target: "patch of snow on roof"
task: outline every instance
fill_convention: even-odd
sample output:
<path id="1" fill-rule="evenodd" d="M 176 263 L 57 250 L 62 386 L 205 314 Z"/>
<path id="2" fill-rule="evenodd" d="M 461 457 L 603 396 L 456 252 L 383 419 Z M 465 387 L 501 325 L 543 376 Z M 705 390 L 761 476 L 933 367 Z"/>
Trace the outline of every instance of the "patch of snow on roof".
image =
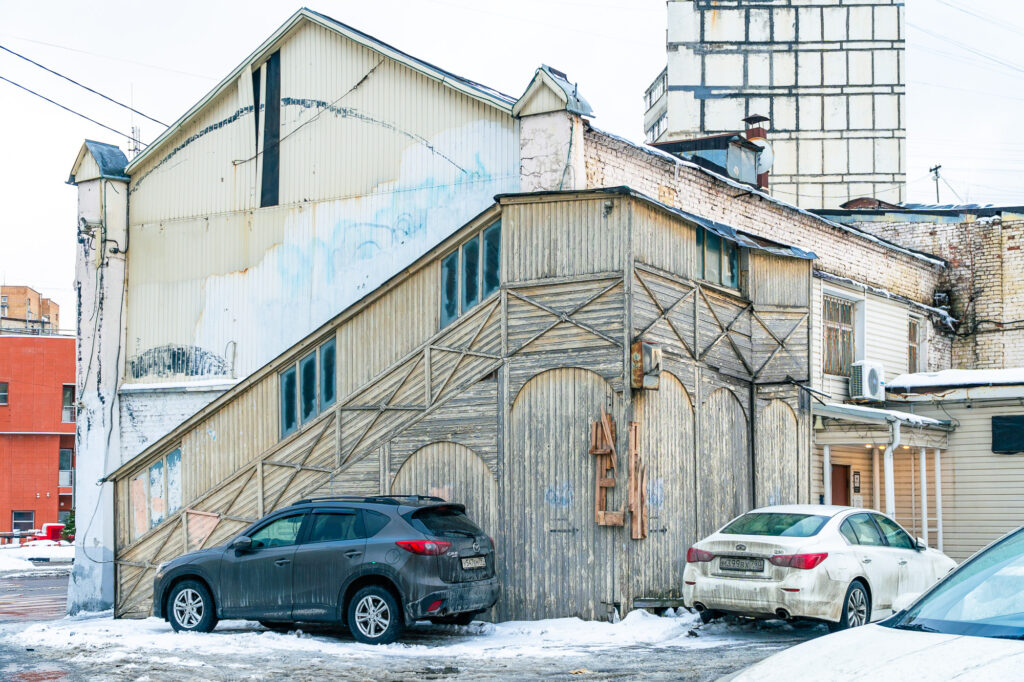
<path id="1" fill-rule="evenodd" d="M 1009 368 L 1004 369 L 969 370 L 959 369 L 952 369 L 933 372 L 927 372 L 903 374 L 888 382 L 887 390 L 893 391 L 897 388 L 902 389 L 945 387 L 950 386 L 968 387 L 973 386 L 1008 385 L 1024 385 L 1024 368 Z"/>
<path id="2" fill-rule="evenodd" d="M 837 408 L 844 411 L 852 411 L 856 413 L 863 413 L 864 417 L 887 418 L 893 418 L 906 423 L 917 425 L 943 425 L 942 421 L 932 418 L 901 411 L 849 404 L 831 403 L 826 403 L 827 407 Z"/>

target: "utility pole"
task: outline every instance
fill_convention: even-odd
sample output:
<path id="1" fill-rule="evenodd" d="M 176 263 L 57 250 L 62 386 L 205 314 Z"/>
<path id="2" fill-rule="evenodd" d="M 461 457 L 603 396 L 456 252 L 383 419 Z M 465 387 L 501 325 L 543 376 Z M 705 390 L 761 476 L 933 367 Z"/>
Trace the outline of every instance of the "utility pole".
<path id="1" fill-rule="evenodd" d="M 938 164 L 928 170 L 931 173 L 936 186 L 936 203 L 940 205 L 941 201 L 939 195 L 939 183 L 940 177 L 939 172 L 941 168 L 941 164 Z"/>

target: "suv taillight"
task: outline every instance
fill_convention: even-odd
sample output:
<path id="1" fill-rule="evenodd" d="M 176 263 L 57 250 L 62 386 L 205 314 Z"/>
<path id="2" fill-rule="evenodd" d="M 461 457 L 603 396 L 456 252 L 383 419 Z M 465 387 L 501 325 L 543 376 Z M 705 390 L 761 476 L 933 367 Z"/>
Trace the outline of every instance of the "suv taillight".
<path id="1" fill-rule="evenodd" d="M 446 553 L 451 546 L 451 542 L 428 540 L 402 540 L 395 543 L 395 544 L 408 552 L 420 555 L 440 555 Z"/>
<path id="2" fill-rule="evenodd" d="M 692 547 L 687 550 L 686 561 L 689 563 L 708 562 L 714 559 L 714 554 L 706 551 Z"/>
<path id="3" fill-rule="evenodd" d="M 769 561 L 776 566 L 794 568 L 804 570 L 812 569 L 824 561 L 828 554 L 826 553 L 808 553 L 810 554 L 778 555 L 770 557 Z"/>

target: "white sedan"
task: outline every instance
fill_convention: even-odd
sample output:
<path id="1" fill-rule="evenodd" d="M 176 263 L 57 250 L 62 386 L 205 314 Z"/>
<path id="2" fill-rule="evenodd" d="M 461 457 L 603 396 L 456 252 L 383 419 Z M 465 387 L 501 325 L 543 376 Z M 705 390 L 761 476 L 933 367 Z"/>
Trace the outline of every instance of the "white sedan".
<path id="1" fill-rule="evenodd" d="M 834 630 L 862 625 L 893 615 L 896 596 L 922 593 L 955 568 L 955 561 L 915 540 L 888 516 L 869 509 L 814 505 L 791 505 L 760 508 L 742 515 L 688 550 L 684 578 L 684 604 L 699 611 L 705 621 L 724 614 L 825 622 Z"/>
<path id="2" fill-rule="evenodd" d="M 975 555 L 906 609 L 884 622 L 818 638 L 786 650 L 722 679 L 734 681 L 768 682 L 775 680 L 788 682 L 802 678 L 873 682 L 881 680 L 956 680 L 985 682 L 1021 679 L 1024 672 L 1024 529 L 1018 529 Z"/>

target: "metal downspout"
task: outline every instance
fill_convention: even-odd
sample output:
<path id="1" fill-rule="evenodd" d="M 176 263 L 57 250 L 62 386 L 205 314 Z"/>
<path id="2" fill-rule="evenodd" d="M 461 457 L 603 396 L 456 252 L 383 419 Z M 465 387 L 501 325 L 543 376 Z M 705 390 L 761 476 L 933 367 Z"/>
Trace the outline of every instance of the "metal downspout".
<path id="1" fill-rule="evenodd" d="M 893 452 L 899 446 L 901 437 L 901 422 L 895 419 L 890 422 L 891 435 L 890 442 L 885 449 L 884 458 L 884 469 L 886 514 L 891 517 L 895 516 L 894 468 L 893 459 Z"/>

